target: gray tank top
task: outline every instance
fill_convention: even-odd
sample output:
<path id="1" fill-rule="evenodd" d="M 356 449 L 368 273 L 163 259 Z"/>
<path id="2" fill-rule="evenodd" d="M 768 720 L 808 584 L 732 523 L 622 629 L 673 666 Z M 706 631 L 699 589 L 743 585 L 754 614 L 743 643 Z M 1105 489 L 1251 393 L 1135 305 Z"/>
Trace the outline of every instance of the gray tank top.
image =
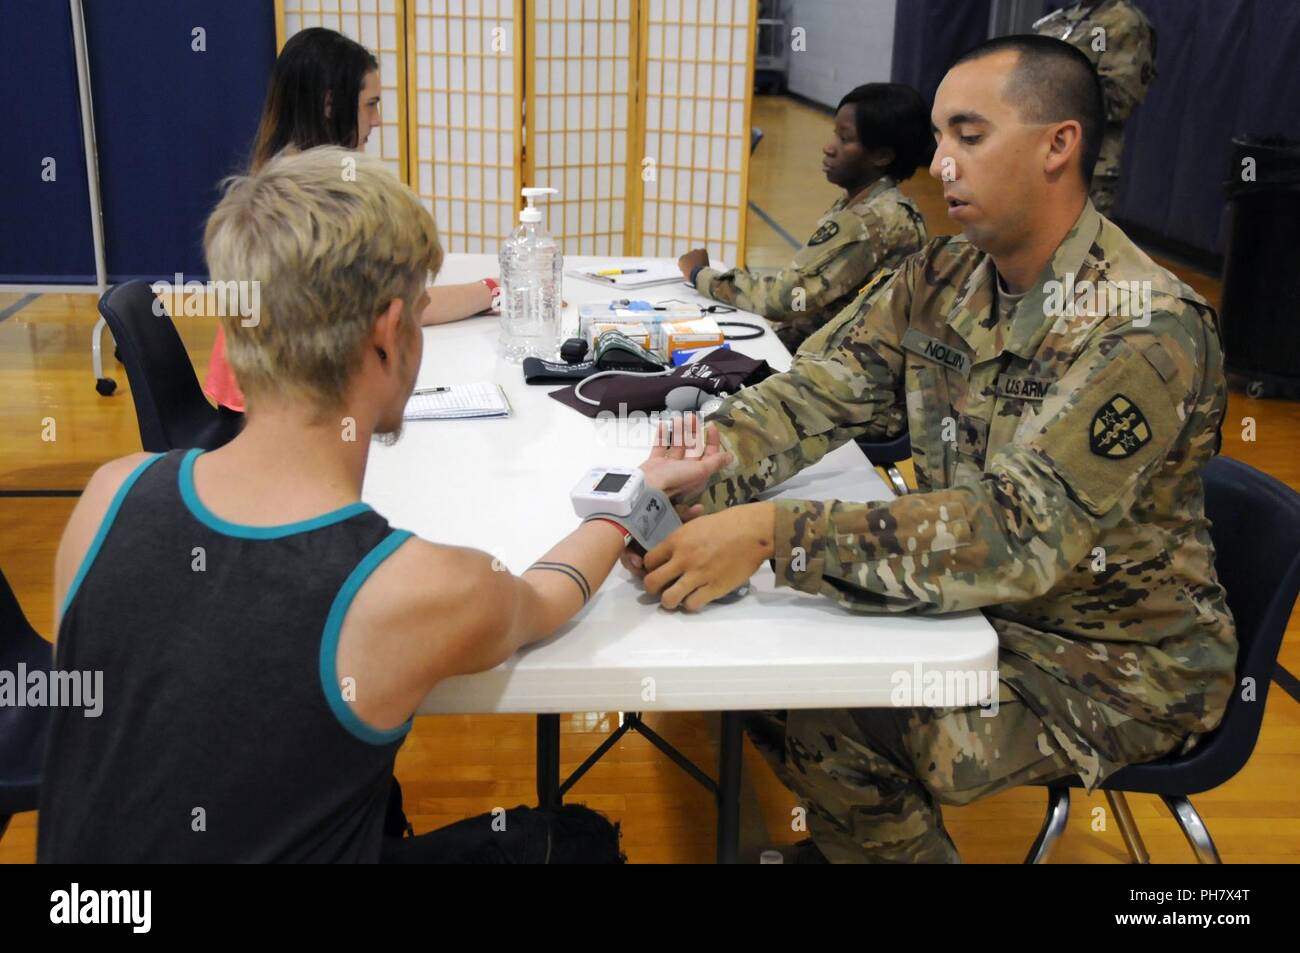
<path id="1" fill-rule="evenodd" d="M 199 450 L 179 450 L 145 460 L 118 490 L 67 594 L 57 642 L 56 667 L 63 671 L 102 671 L 101 714 L 90 718 L 79 708 L 54 708 L 39 806 L 38 862 L 377 862 L 395 755 L 411 724 L 380 731 L 362 722 L 345 701 L 353 687 L 334 665 L 340 629 L 350 603 L 371 572 L 412 534 L 394 529 L 367 505 L 358 503 L 310 520 L 269 528 L 228 523 L 209 511 L 196 495 L 191 471 Z"/>

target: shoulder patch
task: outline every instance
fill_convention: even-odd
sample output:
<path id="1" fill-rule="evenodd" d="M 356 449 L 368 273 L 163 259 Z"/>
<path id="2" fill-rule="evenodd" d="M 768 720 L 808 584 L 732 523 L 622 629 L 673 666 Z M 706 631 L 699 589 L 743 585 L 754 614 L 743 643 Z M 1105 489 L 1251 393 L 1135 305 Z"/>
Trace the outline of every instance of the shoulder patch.
<path id="1" fill-rule="evenodd" d="M 808 241 L 808 245 L 812 246 L 821 244 L 833 238 L 839 231 L 839 226 L 837 222 L 832 219 L 821 224 Z"/>
<path id="2" fill-rule="evenodd" d="M 1116 394 L 1097 410 L 1092 419 L 1089 435 L 1089 447 L 1094 454 L 1109 459 L 1122 459 L 1131 455 L 1151 441 L 1151 430 L 1145 417 L 1137 405 L 1123 395 Z"/>

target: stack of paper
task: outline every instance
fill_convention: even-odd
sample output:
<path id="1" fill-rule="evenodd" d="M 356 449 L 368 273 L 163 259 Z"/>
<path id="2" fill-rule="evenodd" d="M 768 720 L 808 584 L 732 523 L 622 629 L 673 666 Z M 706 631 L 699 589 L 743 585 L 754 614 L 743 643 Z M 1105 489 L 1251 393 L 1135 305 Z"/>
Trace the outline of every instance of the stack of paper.
<path id="1" fill-rule="evenodd" d="M 510 407 L 501 388 L 492 382 L 419 389 L 414 391 L 405 409 L 404 418 L 408 420 L 506 417 L 510 414 Z"/>
<path id="2" fill-rule="evenodd" d="M 685 280 L 675 262 L 656 260 L 619 260 L 604 266 L 587 267 L 566 271 L 567 275 L 619 288 L 636 288 L 669 283 L 681 283 Z M 625 274 L 612 274 L 623 271 L 630 272 Z"/>

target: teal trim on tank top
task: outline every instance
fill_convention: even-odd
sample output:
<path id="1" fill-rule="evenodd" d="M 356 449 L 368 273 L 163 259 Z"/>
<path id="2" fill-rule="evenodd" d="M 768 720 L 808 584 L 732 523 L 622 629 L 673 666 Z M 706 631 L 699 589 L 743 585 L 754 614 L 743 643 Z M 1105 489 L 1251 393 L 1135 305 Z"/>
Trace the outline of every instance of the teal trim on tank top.
<path id="1" fill-rule="evenodd" d="M 188 452 L 182 461 L 179 472 L 179 485 L 182 498 L 187 508 L 194 517 L 209 528 L 224 535 L 241 538 L 260 540 L 278 539 L 336 524 L 361 513 L 370 512 L 372 508 L 363 502 L 357 502 L 322 515 L 298 522 L 263 527 L 234 523 L 221 518 L 209 510 L 198 497 L 193 479 L 194 460 L 204 451 L 196 448 Z"/>
<path id="2" fill-rule="evenodd" d="M 127 494 L 136 481 L 149 466 L 161 459 L 162 454 L 155 454 L 140 463 L 125 479 L 113 497 L 96 534 L 88 548 L 76 575 L 65 596 L 59 620 L 65 617 L 73 599 L 96 557 L 108 533 Z"/>
<path id="3" fill-rule="evenodd" d="M 356 594 L 375 569 L 413 534 L 404 530 L 393 530 L 361 560 L 344 582 L 335 598 L 327 618 L 321 642 L 319 669 L 322 690 L 329 706 L 343 727 L 361 741 L 374 745 L 384 745 L 403 737 L 411 729 L 413 718 L 392 729 L 377 729 L 367 724 L 356 714 L 343 697 L 342 687 L 337 680 L 337 654 L 343 621 Z"/>

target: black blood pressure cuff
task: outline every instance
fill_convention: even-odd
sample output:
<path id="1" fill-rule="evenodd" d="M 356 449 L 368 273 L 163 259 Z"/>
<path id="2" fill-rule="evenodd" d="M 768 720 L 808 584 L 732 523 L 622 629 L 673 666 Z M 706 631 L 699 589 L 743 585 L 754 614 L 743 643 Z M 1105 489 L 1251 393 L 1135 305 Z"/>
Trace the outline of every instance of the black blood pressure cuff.
<path id="1" fill-rule="evenodd" d="M 667 366 L 656 355 L 617 331 L 608 331 L 600 335 L 595 348 L 594 360 L 575 363 L 547 361 L 536 357 L 525 358 L 521 366 L 527 384 L 538 384 L 579 381 L 599 371 L 619 370 L 640 373 L 666 370 Z"/>
<path id="2" fill-rule="evenodd" d="M 525 357 L 522 363 L 522 370 L 526 384 L 545 384 L 555 382 L 561 383 L 579 381 L 597 372 L 596 361 L 587 361 L 574 364 L 548 361 L 535 357 Z"/>
<path id="3" fill-rule="evenodd" d="M 668 375 L 653 375 L 632 373 L 596 379 L 583 386 L 583 396 L 597 403 L 589 403 L 576 396 L 574 386 L 550 392 L 549 396 L 591 418 L 598 418 L 602 413 L 618 415 L 633 411 L 663 411 L 668 392 L 680 386 L 692 386 L 713 395 L 732 394 L 746 386 L 758 383 L 774 372 L 767 363 L 728 349 L 715 349 L 694 363 L 681 366 Z"/>

